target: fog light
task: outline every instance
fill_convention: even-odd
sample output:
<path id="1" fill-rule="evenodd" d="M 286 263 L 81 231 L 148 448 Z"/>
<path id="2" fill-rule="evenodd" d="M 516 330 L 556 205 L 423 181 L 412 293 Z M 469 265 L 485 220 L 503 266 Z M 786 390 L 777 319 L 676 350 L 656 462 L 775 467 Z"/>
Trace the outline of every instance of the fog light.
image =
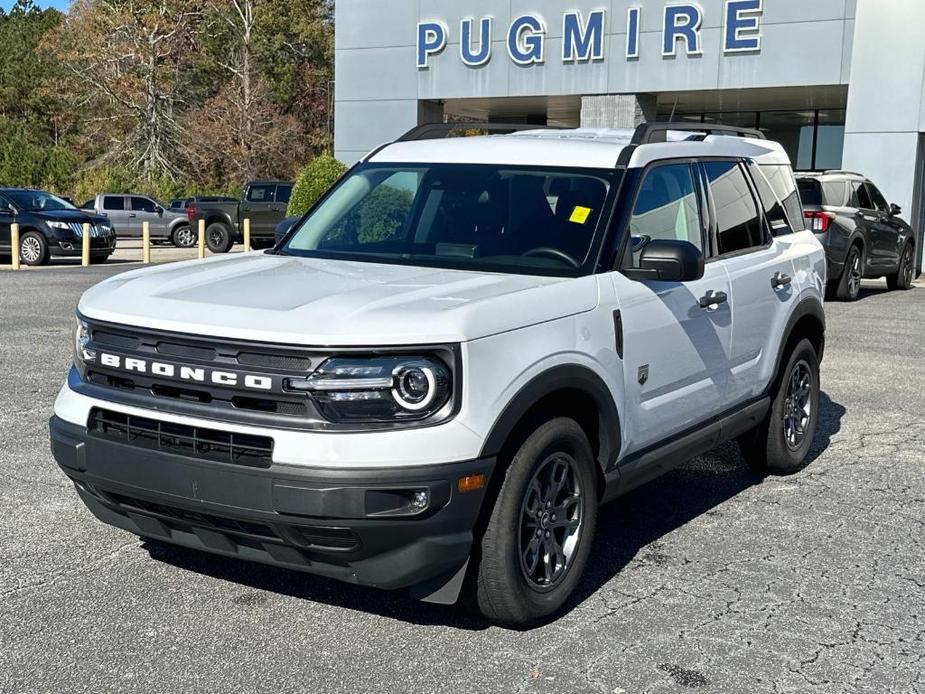
<path id="1" fill-rule="evenodd" d="M 426 509 L 429 503 L 429 494 L 427 490 L 416 490 L 412 492 L 410 504 L 411 508 L 415 510 L 421 510 Z"/>

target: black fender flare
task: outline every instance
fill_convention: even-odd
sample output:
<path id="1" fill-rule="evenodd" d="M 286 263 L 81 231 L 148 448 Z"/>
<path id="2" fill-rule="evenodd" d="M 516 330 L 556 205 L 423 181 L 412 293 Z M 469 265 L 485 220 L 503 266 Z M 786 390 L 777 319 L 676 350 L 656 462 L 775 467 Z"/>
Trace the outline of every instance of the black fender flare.
<path id="1" fill-rule="evenodd" d="M 622 444 L 619 414 L 613 396 L 602 378 L 589 368 L 571 363 L 552 367 L 533 378 L 517 392 L 497 418 L 484 442 L 480 457 L 498 456 L 506 442 L 525 415 L 545 397 L 559 390 L 575 390 L 590 397 L 596 405 L 598 417 L 598 456 L 602 469 L 610 469 L 616 461 Z"/>
<path id="2" fill-rule="evenodd" d="M 785 358 L 789 358 L 788 347 L 792 341 L 797 324 L 803 319 L 808 317 L 818 322 L 821 329 L 821 340 L 817 356 L 820 364 L 823 360 L 825 344 L 826 318 L 822 301 L 814 295 L 801 299 L 789 317 L 783 335 L 782 341 L 776 359 L 772 380 L 767 390 L 770 393 L 780 377 Z"/>

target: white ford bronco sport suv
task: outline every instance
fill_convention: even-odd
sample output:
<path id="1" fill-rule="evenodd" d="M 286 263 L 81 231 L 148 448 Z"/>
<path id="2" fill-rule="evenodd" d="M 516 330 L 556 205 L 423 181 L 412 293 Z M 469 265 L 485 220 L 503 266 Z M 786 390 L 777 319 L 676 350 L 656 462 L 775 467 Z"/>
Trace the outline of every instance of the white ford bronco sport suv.
<path id="1" fill-rule="evenodd" d="M 784 150 L 758 133 L 719 125 L 643 124 L 636 130 L 518 130 L 478 137 L 445 137 L 455 126 L 424 126 L 372 152 L 346 174 L 272 250 L 166 265 L 119 274 L 88 290 L 79 302 L 73 364 L 49 425 L 54 456 L 86 505 L 102 521 L 148 538 L 450 603 L 464 595 L 490 621 L 527 626 L 559 610 L 576 586 L 589 559 L 600 505 L 729 439 L 737 439 L 752 466 L 776 474 L 797 470 L 807 458 L 819 414 L 819 365 L 824 349 L 825 256 L 804 222 L 794 178 Z"/>

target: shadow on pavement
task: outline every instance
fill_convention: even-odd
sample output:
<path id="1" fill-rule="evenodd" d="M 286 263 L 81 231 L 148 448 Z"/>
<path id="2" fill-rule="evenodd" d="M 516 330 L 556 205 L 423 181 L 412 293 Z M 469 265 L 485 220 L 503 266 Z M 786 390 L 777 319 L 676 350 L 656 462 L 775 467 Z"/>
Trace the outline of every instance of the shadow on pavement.
<path id="1" fill-rule="evenodd" d="M 704 514 L 721 515 L 717 507 L 751 486 L 762 483 L 763 476 L 749 469 L 734 442 L 727 443 L 603 507 L 599 513 L 597 533 L 585 573 L 574 594 L 558 617 L 572 610 L 610 581 L 633 560 L 660 565 L 666 565 L 670 559 L 658 550 L 657 540 Z M 468 614 L 461 606 L 441 606 L 413 601 L 402 594 L 357 586 L 307 574 L 204 553 L 152 540 L 145 540 L 144 545 L 153 559 L 256 590 L 266 591 L 343 608 L 362 611 L 415 624 L 448 626 L 468 630 L 480 630 L 491 626 L 486 621 Z M 808 462 L 815 460 L 839 430 L 846 409 L 822 392 L 820 400 L 820 418 Z M 254 593 L 236 596 L 232 602 L 237 606 L 261 604 L 261 595 Z"/>

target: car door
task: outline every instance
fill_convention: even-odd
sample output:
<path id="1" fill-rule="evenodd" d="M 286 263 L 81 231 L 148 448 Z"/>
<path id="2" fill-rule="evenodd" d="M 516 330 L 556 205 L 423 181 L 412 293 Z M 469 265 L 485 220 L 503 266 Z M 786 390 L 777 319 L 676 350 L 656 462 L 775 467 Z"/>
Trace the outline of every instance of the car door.
<path id="1" fill-rule="evenodd" d="M 713 225 L 715 256 L 712 262 L 723 266 L 728 274 L 731 288 L 732 334 L 727 384 L 729 401 L 733 407 L 763 396 L 769 383 L 787 321 L 796 300 L 796 292 L 793 283 L 796 272 L 791 258 L 790 245 L 777 240 L 792 232 L 782 202 L 776 199 L 767 180 L 754 164 L 741 161 L 708 161 L 702 165 L 714 215 Z"/>
<path id="2" fill-rule="evenodd" d="M 125 195 L 104 195 L 102 198 L 102 209 L 98 211 L 109 219 L 115 231 L 118 236 L 129 236 L 133 235 L 131 224 L 130 211 L 127 207 Z"/>
<path id="3" fill-rule="evenodd" d="M 158 209 L 162 209 L 155 201 L 147 196 L 130 196 L 130 226 L 138 236 L 142 234 L 144 222 L 148 221 L 151 237 L 161 237 L 167 235 L 167 230 L 162 213 L 158 214 Z"/>
<path id="4" fill-rule="evenodd" d="M 624 453 L 633 453 L 693 427 L 726 409 L 726 382 L 732 323 L 728 297 L 731 287 L 723 264 L 707 263 L 702 279 L 689 282 L 668 282 L 630 279 L 620 272 L 612 273 L 618 304 L 615 320 L 622 326 L 623 365 L 626 399 L 627 439 L 624 443 Z M 657 164 L 642 174 L 631 208 L 628 231 L 631 235 L 623 267 L 637 263 L 640 251 L 650 239 L 671 239 L 688 241 L 707 252 L 703 191 L 695 164 L 689 160 Z"/>
<path id="5" fill-rule="evenodd" d="M 15 220 L 15 216 L 12 208 L 9 202 L 0 195 L 0 249 L 11 250 L 11 226 Z"/>
<path id="6" fill-rule="evenodd" d="M 865 274 L 869 274 L 867 269 L 876 270 L 884 265 L 880 245 L 883 241 L 879 239 L 877 226 L 880 216 L 874 205 L 867 188 L 861 181 L 851 181 L 852 192 L 850 206 L 856 209 L 855 216 L 857 227 L 863 236 L 865 247 Z"/>
<path id="7" fill-rule="evenodd" d="M 874 243 L 877 248 L 878 257 L 882 259 L 884 269 L 892 269 L 898 267 L 903 244 L 905 243 L 906 233 L 905 225 L 897 218 L 891 214 L 890 207 L 885 198 L 876 186 L 868 181 L 865 185 L 871 200 L 878 213 L 878 220 L 875 225 L 874 238 Z"/>
<path id="8" fill-rule="evenodd" d="M 262 236 L 273 235 L 275 228 L 275 215 L 274 211 L 277 206 L 275 199 L 276 184 L 252 184 L 247 188 L 241 207 L 241 223 L 245 219 L 250 219 L 251 230 L 252 234 Z"/>

